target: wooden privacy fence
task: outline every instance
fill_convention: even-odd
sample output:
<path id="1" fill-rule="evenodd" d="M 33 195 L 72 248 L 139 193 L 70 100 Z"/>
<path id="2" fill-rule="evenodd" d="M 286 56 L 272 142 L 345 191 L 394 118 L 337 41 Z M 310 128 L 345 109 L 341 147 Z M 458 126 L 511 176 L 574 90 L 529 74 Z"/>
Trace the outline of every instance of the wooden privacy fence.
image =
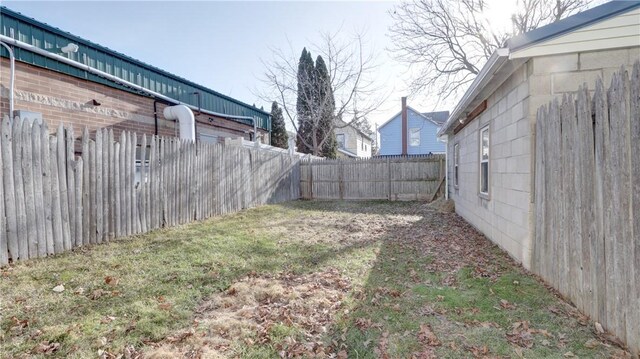
<path id="1" fill-rule="evenodd" d="M 161 227 L 177 225 L 268 203 L 276 203 L 300 198 L 299 156 L 218 144 L 195 143 L 174 138 L 138 136 L 134 133 L 123 131 L 116 142 L 112 130 L 103 129 L 96 132 L 92 141 L 86 128 L 78 144 L 72 128 L 58 127 L 55 135 L 50 136 L 47 125 L 19 119 L 11 121 L 6 117 L 2 122 L 0 161 L 2 170 L 0 177 L 0 266 L 12 261 L 45 256 L 66 251 L 79 246 L 107 241 L 114 238 L 147 232 Z M 76 143 L 82 148 L 82 156 L 75 156 Z"/>
<path id="2" fill-rule="evenodd" d="M 593 98 L 586 87 L 580 88 L 576 96 L 565 96 L 561 104 L 556 101 L 538 110 L 536 127 L 535 210 L 536 214 L 533 269 L 562 293 L 570 298 L 579 308 L 627 343 L 636 356 L 640 351 L 640 62 L 636 62 L 631 77 L 622 69 L 613 76 L 609 91 L 605 90 L 602 81 L 598 80 Z"/>
<path id="3" fill-rule="evenodd" d="M 305 199 L 377 199 L 400 200 L 433 200 L 441 187 L 445 173 L 445 155 L 427 155 L 426 156 L 398 157 L 384 157 L 364 159 L 312 160 L 303 160 L 300 165 L 301 181 L 301 197 Z"/>

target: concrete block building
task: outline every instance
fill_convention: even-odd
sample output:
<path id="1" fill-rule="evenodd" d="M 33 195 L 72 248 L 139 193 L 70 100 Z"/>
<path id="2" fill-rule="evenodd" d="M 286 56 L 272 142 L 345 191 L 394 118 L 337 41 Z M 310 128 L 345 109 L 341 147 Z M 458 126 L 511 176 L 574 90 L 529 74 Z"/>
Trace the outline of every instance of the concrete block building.
<path id="1" fill-rule="evenodd" d="M 175 120 L 166 119 L 163 113 L 164 107 L 182 104 L 190 108 L 194 115 L 196 139 L 209 142 L 222 142 L 225 137 L 252 139 L 259 135 L 263 143 L 268 143 L 271 126 L 270 113 L 115 51 L 13 11 L 5 7 L 0 7 L 0 42 L 5 45 L 0 47 L 0 116 L 8 115 L 44 119 L 52 130 L 60 123 L 72 124 L 78 132 L 86 125 L 92 133 L 96 128 L 113 128 L 117 134 L 122 130 L 129 130 L 150 135 L 178 136 L 179 128 Z M 16 65 L 11 66 L 10 51 L 14 56 Z"/>
<path id="2" fill-rule="evenodd" d="M 577 91 L 579 86 L 585 83 L 593 90 L 597 76 L 601 76 L 606 84 L 610 83 L 612 74 L 623 65 L 629 68 L 640 58 L 640 1 L 614 1 L 599 6 L 508 40 L 504 48 L 498 49 L 490 58 L 438 133 L 447 143 L 448 173 L 448 191 L 458 213 L 527 268 L 531 265 L 534 211 L 535 123 L 538 108 L 563 94 Z"/>

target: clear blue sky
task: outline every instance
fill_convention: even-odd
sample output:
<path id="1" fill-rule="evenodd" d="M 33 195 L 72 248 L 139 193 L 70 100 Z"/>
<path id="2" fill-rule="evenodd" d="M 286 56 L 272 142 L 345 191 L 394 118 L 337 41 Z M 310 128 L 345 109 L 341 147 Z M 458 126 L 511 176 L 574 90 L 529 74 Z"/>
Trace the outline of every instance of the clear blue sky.
<path id="1" fill-rule="evenodd" d="M 406 75 L 406 67 L 394 61 L 385 49 L 389 46 L 387 31 L 391 21 L 387 11 L 393 7 L 393 2 L 225 2 L 203 1 L 186 2 L 126 1 L 102 2 L 84 1 L 80 2 L 62 1 L 2 1 L 3 5 L 31 17 L 133 57 L 248 103 L 270 110 L 270 104 L 260 100 L 253 94 L 261 85 L 258 79 L 265 70 L 261 60 L 270 58 L 270 47 L 289 48 L 289 43 L 297 53 L 317 39 L 320 31 L 335 31 L 339 29 L 351 34 L 355 31 L 365 31 L 367 45 L 377 53 L 380 66 L 378 74 L 382 88 L 389 96 L 388 101 L 370 118 L 373 122 L 382 123 L 400 110 L 400 96 L 407 95 L 403 79 Z M 432 110 L 427 103 L 414 102 L 412 106 L 425 111 Z"/>

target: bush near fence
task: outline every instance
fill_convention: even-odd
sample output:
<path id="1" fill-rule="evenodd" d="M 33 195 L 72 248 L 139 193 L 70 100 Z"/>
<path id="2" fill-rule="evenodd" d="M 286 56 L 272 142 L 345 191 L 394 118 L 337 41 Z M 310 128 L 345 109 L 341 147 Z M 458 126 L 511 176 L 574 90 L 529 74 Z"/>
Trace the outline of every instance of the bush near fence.
<path id="1" fill-rule="evenodd" d="M 2 170 L 0 177 L 0 266 L 13 261 L 46 256 L 70 250 L 76 247 L 147 232 L 161 227 L 172 226 L 261 205 L 298 199 L 300 192 L 299 163 L 302 156 L 248 148 L 188 141 L 173 138 L 144 135 L 140 137 L 131 132 L 122 132 L 116 141 L 112 129 L 101 129 L 91 136 L 85 128 L 80 140 L 76 139 L 72 128 L 59 127 L 52 137 L 46 124 L 25 120 L 5 118 L 2 122 L 0 161 Z M 82 154 L 76 157 L 75 150 L 79 140 Z"/>
<path id="2" fill-rule="evenodd" d="M 577 307 L 624 341 L 637 356 L 640 352 L 640 62 L 635 62 L 631 76 L 623 68 L 613 76 L 610 88 L 606 90 L 601 80 L 597 81 L 593 94 L 583 85 L 575 95 L 565 95 L 561 102 L 555 101 L 538 109 L 536 126 L 535 199 L 535 237 L 532 269 L 575 303 Z"/>

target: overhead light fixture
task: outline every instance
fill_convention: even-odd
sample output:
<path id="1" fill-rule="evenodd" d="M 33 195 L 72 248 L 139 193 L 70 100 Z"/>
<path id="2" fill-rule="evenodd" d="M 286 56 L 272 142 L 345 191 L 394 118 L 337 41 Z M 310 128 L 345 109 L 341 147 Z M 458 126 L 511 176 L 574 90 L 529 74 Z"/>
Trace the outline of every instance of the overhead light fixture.
<path id="1" fill-rule="evenodd" d="M 68 43 L 67 45 L 61 48 L 61 51 L 66 54 L 69 55 L 69 54 L 78 52 L 79 48 L 80 47 L 76 44 L 72 43 Z"/>

